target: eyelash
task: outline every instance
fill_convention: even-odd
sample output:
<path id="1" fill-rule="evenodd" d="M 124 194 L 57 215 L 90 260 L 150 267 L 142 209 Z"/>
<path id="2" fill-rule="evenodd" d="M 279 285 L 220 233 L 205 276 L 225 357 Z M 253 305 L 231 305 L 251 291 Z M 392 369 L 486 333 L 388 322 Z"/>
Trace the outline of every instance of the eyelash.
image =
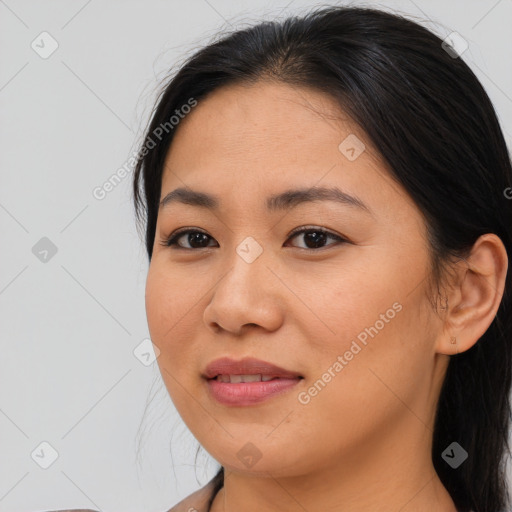
<path id="1" fill-rule="evenodd" d="M 173 247 L 173 249 L 192 251 L 197 251 L 203 249 L 209 249 L 212 247 L 192 248 L 182 247 L 177 245 L 177 241 L 184 235 L 194 233 L 201 233 L 209 237 L 207 233 L 199 229 L 183 228 L 170 235 L 169 237 L 161 240 L 160 244 L 165 247 Z M 307 226 L 305 227 L 297 228 L 290 233 L 287 240 L 299 234 L 314 232 L 324 234 L 342 243 L 350 243 L 347 239 L 324 229 L 313 226 Z M 317 248 L 298 247 L 298 249 L 309 251 L 320 251 L 334 244 L 329 244 L 323 247 Z"/>

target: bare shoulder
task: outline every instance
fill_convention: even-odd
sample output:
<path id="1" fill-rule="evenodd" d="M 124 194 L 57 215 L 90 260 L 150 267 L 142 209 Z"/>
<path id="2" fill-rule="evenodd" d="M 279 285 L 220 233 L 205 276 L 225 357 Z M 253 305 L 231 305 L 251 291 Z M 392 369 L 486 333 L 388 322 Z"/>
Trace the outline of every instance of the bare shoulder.
<path id="1" fill-rule="evenodd" d="M 210 481 L 203 487 L 193 493 L 178 503 L 166 512 L 208 512 L 208 502 L 212 495 L 214 487 L 214 482 Z"/>

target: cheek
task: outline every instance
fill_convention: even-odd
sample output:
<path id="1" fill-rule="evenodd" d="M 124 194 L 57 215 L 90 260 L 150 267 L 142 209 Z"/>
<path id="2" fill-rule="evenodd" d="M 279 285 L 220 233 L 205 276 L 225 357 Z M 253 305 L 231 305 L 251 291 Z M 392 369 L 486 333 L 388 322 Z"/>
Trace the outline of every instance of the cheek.
<path id="1" fill-rule="evenodd" d="M 146 282 L 145 299 L 146 315 L 152 340 L 162 351 L 164 333 L 169 327 L 172 314 L 174 310 L 170 301 L 173 295 L 165 290 L 169 290 L 167 280 L 164 274 L 158 271 L 158 269 L 151 263 Z"/>
<path id="2" fill-rule="evenodd" d="M 401 262 L 396 258 L 380 257 L 378 262 L 365 260 L 363 267 L 358 267 L 357 271 L 343 273 L 342 278 L 333 280 L 318 293 L 309 296 L 310 303 L 322 321 L 312 315 L 307 324 L 306 337 L 309 343 L 309 358 L 311 369 L 308 386 L 313 386 L 303 401 L 315 402 L 318 414 L 336 418 L 340 415 L 360 415 L 361 419 L 372 415 L 371 409 L 381 410 L 381 406 L 396 398 L 384 383 L 410 397 L 414 387 L 411 383 L 425 368 L 421 366 L 422 361 L 428 360 L 428 348 L 425 339 L 424 323 L 417 312 L 422 310 L 421 290 L 411 294 L 412 285 L 420 280 L 422 267 L 405 272 Z M 340 408 L 332 409 L 328 404 L 336 404 Z M 412 274 L 418 274 L 417 280 Z"/>
<path id="3" fill-rule="evenodd" d="M 304 412 L 321 423 L 327 425 L 340 422 L 351 436 L 357 436 L 365 432 L 369 433 L 375 426 L 389 421 L 396 415 L 403 413 L 407 409 L 404 404 L 412 405 L 421 395 L 421 389 L 428 389 L 428 380 L 431 370 L 429 363 L 431 353 L 428 333 L 422 328 L 418 313 L 419 304 L 409 298 L 404 304 L 396 302 L 389 304 L 385 299 L 382 307 L 372 305 L 370 314 L 365 313 L 364 318 L 345 315 L 338 320 L 339 336 L 324 349 L 321 359 L 315 364 L 316 370 L 309 377 L 305 394 L 301 396 Z"/>
<path id="4" fill-rule="evenodd" d="M 192 284 L 190 277 L 186 272 L 178 271 L 173 272 L 164 264 L 156 259 L 151 263 L 147 278 L 145 299 L 147 320 L 152 341 L 160 351 L 157 361 L 164 381 L 170 396 L 176 407 L 188 409 L 190 398 L 189 392 L 195 393 L 199 375 L 197 367 L 197 362 L 201 354 L 201 340 L 205 338 L 201 335 L 202 313 L 205 304 L 201 299 L 204 295 L 207 288 L 203 289 L 200 278 Z"/>
<path id="5" fill-rule="evenodd" d="M 179 358 L 186 355 L 185 347 L 189 346 L 184 337 L 190 336 L 193 331 L 192 323 L 192 315 L 188 314 L 196 301 L 184 290 L 184 277 L 175 277 L 169 272 L 164 271 L 156 264 L 152 264 L 147 276 L 145 297 L 146 313 L 148 325 L 152 341 L 160 349 L 159 363 L 164 362 L 167 367 L 172 362 L 178 363 Z"/>
<path id="6" fill-rule="evenodd" d="M 374 440 L 386 429 L 396 424 L 401 416 L 410 414 L 405 404 L 414 409 L 415 398 L 418 393 L 418 386 L 425 386 L 420 361 L 421 357 L 410 348 L 401 346 L 407 330 L 402 311 L 373 337 L 369 335 L 365 346 L 356 338 L 340 341 L 336 347 L 332 345 L 329 357 L 322 357 L 323 362 L 308 380 L 304 394 L 297 398 L 298 408 L 297 412 L 301 422 L 298 426 L 304 433 L 304 443 L 321 444 L 318 439 L 328 440 L 328 444 L 333 451 L 350 451 L 351 447 L 361 446 Z M 356 342 L 359 348 L 350 349 L 351 341 Z M 341 364 L 338 356 L 343 357 Z"/>
<path id="7" fill-rule="evenodd" d="M 323 365 L 350 350 L 358 351 L 357 346 L 353 346 L 353 342 L 357 342 L 363 351 L 371 344 L 372 340 L 379 340 L 386 337 L 403 314 L 403 294 L 396 290 L 396 283 L 388 282 L 381 274 L 377 280 L 369 271 L 348 273 L 340 279 L 332 280 L 318 292 L 305 292 L 302 297 L 310 307 L 309 319 L 304 325 L 307 330 L 306 337 L 315 354 L 320 355 L 316 360 Z M 350 359 L 352 354 L 347 354 Z"/>
<path id="8" fill-rule="evenodd" d="M 327 287 L 322 295 L 318 295 L 319 310 L 323 311 L 328 324 L 335 333 L 328 337 L 333 341 L 329 345 L 334 351 L 349 350 L 352 342 L 357 341 L 368 355 L 374 351 L 366 349 L 371 345 L 376 349 L 384 345 L 388 351 L 398 349 L 405 342 L 404 332 L 409 339 L 412 333 L 417 339 L 419 324 L 418 311 L 422 310 L 424 299 L 422 295 L 422 287 L 417 287 L 424 277 L 427 267 L 425 255 L 422 251 L 397 251 L 392 247 L 385 246 L 380 248 L 367 248 L 358 255 L 357 262 Z M 388 358 L 386 353 L 378 356 Z"/>
<path id="9" fill-rule="evenodd" d="M 170 328 L 173 331 L 180 328 L 179 321 L 192 307 L 197 300 L 193 291 L 193 287 L 190 287 L 190 281 L 183 272 L 172 271 L 164 264 L 156 260 L 151 263 L 146 282 L 145 299 L 147 316 L 150 329 L 154 332 L 156 337 L 161 338 L 167 333 L 171 334 Z"/>
<path id="10" fill-rule="evenodd" d="M 186 356 L 186 351 L 182 349 L 187 346 L 186 341 L 182 342 L 180 340 L 182 326 L 178 319 L 184 315 L 181 311 L 184 305 L 179 293 L 176 292 L 179 283 L 169 277 L 168 273 L 162 271 L 152 262 L 147 277 L 145 298 L 147 322 L 152 342 L 160 351 L 157 361 L 161 375 L 170 397 L 175 406 L 181 410 L 184 406 L 180 392 L 180 384 L 186 376 L 181 374 L 179 370 L 188 367 L 183 360 Z"/>

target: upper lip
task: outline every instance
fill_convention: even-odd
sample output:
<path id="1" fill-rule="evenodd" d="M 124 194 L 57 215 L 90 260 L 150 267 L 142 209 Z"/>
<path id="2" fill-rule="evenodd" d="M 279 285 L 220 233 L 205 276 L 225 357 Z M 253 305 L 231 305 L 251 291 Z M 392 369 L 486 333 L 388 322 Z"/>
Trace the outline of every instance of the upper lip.
<path id="1" fill-rule="evenodd" d="M 217 359 L 208 364 L 203 373 L 203 378 L 212 379 L 220 375 L 254 375 L 258 374 L 275 377 L 288 378 L 303 378 L 298 372 L 294 372 L 265 361 L 249 357 L 237 361 L 227 357 Z"/>

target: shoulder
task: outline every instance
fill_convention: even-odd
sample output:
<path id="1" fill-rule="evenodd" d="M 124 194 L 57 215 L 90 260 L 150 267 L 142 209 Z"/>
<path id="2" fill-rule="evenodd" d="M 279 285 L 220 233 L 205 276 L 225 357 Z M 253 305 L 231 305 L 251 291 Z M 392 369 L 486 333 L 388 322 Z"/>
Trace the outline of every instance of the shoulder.
<path id="1" fill-rule="evenodd" d="M 166 512 L 208 512 L 208 502 L 212 495 L 214 488 L 213 478 L 210 482 L 181 501 Z M 48 512 L 99 512 L 91 509 L 68 509 L 64 510 L 45 511 Z"/>
<path id="2" fill-rule="evenodd" d="M 212 495 L 214 488 L 214 481 L 212 480 L 203 487 L 193 493 L 178 503 L 166 512 L 208 512 L 208 503 Z"/>

